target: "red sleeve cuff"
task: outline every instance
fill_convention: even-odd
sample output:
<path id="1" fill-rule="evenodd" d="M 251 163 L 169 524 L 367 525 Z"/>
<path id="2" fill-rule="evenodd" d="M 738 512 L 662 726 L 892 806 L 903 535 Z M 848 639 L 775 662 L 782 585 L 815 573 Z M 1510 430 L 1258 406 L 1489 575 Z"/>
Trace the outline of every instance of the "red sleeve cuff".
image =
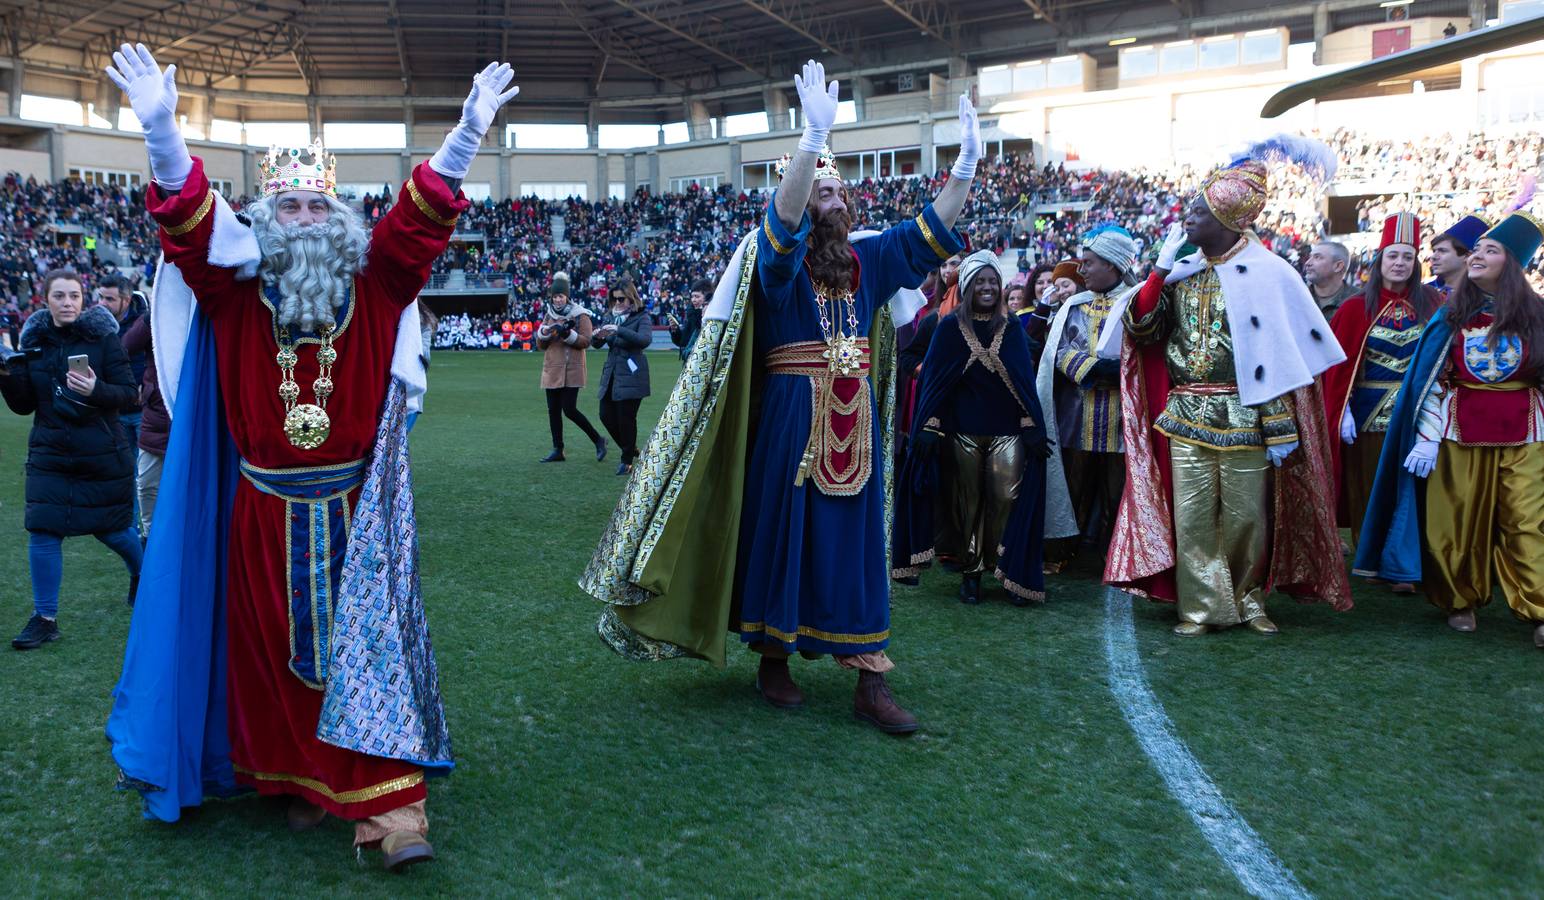
<path id="1" fill-rule="evenodd" d="M 1155 270 L 1142 285 L 1135 299 L 1135 314 L 1139 317 L 1149 315 L 1156 307 L 1161 296 L 1164 285 L 1164 276 Z"/>
<path id="2" fill-rule="evenodd" d="M 213 209 L 214 196 L 204 172 L 202 159 L 194 155 L 192 159 L 192 167 L 182 189 L 177 193 L 169 196 L 159 184 L 152 182 L 146 192 L 146 205 L 149 212 L 167 233 L 175 236 L 187 233 L 198 227 Z"/>
<path id="3" fill-rule="evenodd" d="M 428 163 L 419 163 L 400 192 L 398 201 L 426 222 L 449 229 L 453 227 L 460 214 L 469 207 L 470 203 L 459 190 L 452 196 L 441 176 L 428 167 Z"/>

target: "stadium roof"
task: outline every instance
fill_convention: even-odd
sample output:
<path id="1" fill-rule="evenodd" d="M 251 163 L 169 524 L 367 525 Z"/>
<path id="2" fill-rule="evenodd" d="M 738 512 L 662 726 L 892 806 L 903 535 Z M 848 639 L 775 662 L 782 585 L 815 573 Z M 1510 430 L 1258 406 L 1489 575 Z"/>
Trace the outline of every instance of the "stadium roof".
<path id="1" fill-rule="evenodd" d="M 762 108 L 761 88 L 769 83 L 786 88 L 798 64 L 809 57 L 825 60 L 832 75 L 861 74 L 893 92 L 896 74 L 965 74 L 970 64 L 1028 59 L 1077 51 L 1112 57 L 1109 41 L 1129 35 L 1148 41 L 1285 25 L 1300 39 L 1312 38 L 1315 6 L 1327 8 L 1337 28 L 1385 17 L 1378 0 L 1329 0 L 1323 4 L 1264 0 L 1137 2 L 1123 0 L 573 0 L 0 0 L 9 53 L 39 75 L 93 82 L 119 41 L 144 41 L 165 62 L 176 62 L 192 87 L 208 86 L 226 100 L 246 96 L 253 105 L 309 93 L 330 108 L 351 109 L 396 105 L 405 97 L 427 117 L 454 116 L 468 76 L 489 59 L 509 59 L 516 67 L 524 109 L 571 121 L 679 121 L 685 98 L 708 100 L 717 114 Z M 1418 0 L 1409 14 L 1468 16 L 1467 0 Z"/>

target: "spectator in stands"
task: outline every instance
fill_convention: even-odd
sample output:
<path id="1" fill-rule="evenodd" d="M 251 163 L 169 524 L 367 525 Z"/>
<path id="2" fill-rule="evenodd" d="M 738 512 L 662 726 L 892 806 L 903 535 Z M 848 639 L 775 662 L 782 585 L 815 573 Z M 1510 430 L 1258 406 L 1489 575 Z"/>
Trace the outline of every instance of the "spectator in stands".
<path id="1" fill-rule="evenodd" d="M 71 271 L 53 270 L 43 276 L 47 308 L 30 316 L 19 337 L 25 359 L 12 358 L 0 379 L 0 392 L 13 413 L 34 416 L 28 447 L 24 525 L 28 533 L 34 609 L 32 617 L 12 643 L 15 650 L 34 649 L 61 636 L 57 621 L 62 568 L 62 541 L 65 536 L 93 535 L 124 559 L 130 578 L 127 600 L 132 605 L 141 563 L 141 546 L 133 519 L 133 461 L 118 412 L 133 406 L 138 392 L 111 313 L 102 308 L 83 309 L 85 291 L 81 276 Z"/>
<path id="2" fill-rule="evenodd" d="M 690 353 L 701 331 L 703 313 L 713 292 L 713 283 L 704 278 L 693 283 L 689 300 L 690 307 L 682 318 L 670 315 L 670 332 L 672 341 L 679 349 L 679 353 L 683 363 Z"/>
<path id="3" fill-rule="evenodd" d="M 136 494 L 139 517 L 138 525 L 142 543 L 147 539 L 157 497 L 170 429 L 170 416 L 160 392 L 149 315 L 141 315 L 124 335 L 123 345 L 131 360 L 136 353 L 145 356 L 145 366 L 139 389 L 139 403 L 142 413 L 138 434 L 138 455 L 136 461 Z"/>
<path id="4" fill-rule="evenodd" d="M 571 284 L 567 273 L 559 272 L 553 276 L 550 288 L 551 299 L 537 332 L 537 345 L 544 353 L 541 383 L 546 395 L 553 451 L 540 462 L 565 462 L 562 420 L 565 416 L 576 424 L 594 444 L 597 461 L 603 461 L 607 452 L 607 442 L 577 407 L 578 392 L 586 384 L 587 364 L 585 353 L 592 340 L 592 320 L 588 310 L 570 298 Z"/>
<path id="5" fill-rule="evenodd" d="M 621 450 L 621 458 L 616 475 L 627 475 L 639 453 L 637 443 L 637 416 L 642 400 L 650 394 L 648 361 L 645 352 L 652 341 L 653 321 L 643 304 L 631 279 L 623 277 L 610 286 L 610 305 L 603 324 L 594 333 L 593 346 L 609 348 L 601 377 L 599 390 L 600 416 L 603 426 Z"/>
<path id="6" fill-rule="evenodd" d="M 1349 249 L 1341 243 L 1324 241 L 1314 244 L 1304 266 L 1305 278 L 1315 301 L 1326 318 L 1331 318 L 1345 300 L 1362 293 L 1357 287 L 1348 283 L 1346 277 L 1350 259 Z"/>

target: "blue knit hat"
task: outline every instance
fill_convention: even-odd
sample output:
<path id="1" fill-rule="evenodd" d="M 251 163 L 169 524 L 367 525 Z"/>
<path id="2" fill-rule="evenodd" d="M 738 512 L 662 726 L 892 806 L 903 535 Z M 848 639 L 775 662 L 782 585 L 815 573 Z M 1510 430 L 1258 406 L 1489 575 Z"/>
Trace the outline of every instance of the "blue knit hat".
<path id="1" fill-rule="evenodd" d="M 1534 216 L 1518 209 L 1481 236 L 1501 243 L 1524 268 L 1528 267 L 1544 240 L 1544 223 Z"/>

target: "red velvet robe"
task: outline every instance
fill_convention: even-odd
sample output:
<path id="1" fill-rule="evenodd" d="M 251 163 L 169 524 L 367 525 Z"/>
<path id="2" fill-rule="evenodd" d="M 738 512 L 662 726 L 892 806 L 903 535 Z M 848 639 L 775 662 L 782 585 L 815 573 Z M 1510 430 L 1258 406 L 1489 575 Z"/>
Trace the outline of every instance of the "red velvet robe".
<path id="1" fill-rule="evenodd" d="M 243 459 L 262 468 L 287 468 L 348 462 L 369 457 L 387 389 L 399 318 L 427 281 L 432 262 L 447 246 L 457 215 L 470 204 L 458 194 L 454 198 L 438 175 L 421 164 L 401 191 L 396 205 L 374 226 L 366 268 L 355 277 L 352 311 L 335 339 L 334 391 L 326 407 L 331 423 L 330 437 L 316 450 L 300 450 L 285 437 L 273 315 L 260 297 L 261 278 L 236 282 L 234 271 L 207 262 L 214 220 L 211 188 L 197 157 L 183 190 L 169 197 L 155 185 L 147 192 L 147 206 L 159 223 L 166 260 L 177 265 L 214 331 L 225 412 L 233 441 Z M 229 733 L 237 779 L 264 794 L 297 794 L 343 818 L 362 819 L 421 800 L 426 796 L 422 768 L 403 762 L 366 756 L 321 742 L 314 736 L 323 695 L 289 671 L 290 627 L 286 587 L 286 503 L 241 481 L 233 507 L 227 588 Z M 316 344 L 299 345 L 295 379 L 301 388 L 301 403 L 314 402 L 311 385 L 318 373 Z"/>

